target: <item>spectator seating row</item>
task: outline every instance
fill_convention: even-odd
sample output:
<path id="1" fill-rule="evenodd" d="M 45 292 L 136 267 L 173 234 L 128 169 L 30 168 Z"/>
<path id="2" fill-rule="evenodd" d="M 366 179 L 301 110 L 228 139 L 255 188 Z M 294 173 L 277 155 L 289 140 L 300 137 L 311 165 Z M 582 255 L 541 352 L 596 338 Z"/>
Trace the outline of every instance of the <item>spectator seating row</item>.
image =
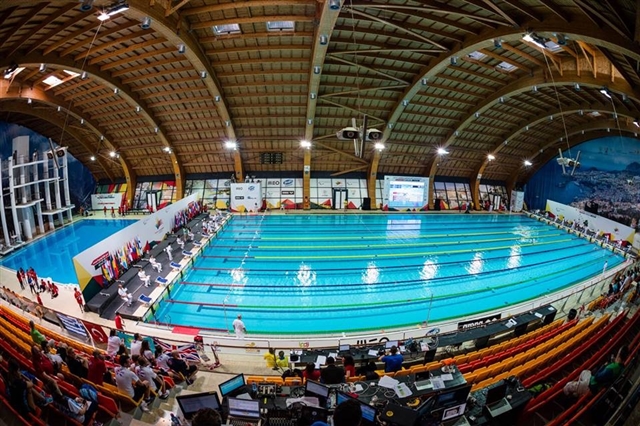
<path id="1" fill-rule="evenodd" d="M 554 386 L 532 399 L 525 408 L 523 415 L 530 415 L 542 409 L 551 402 L 557 399 L 563 391 L 565 385 L 570 381 L 576 380 L 582 371 L 586 369 L 592 369 L 601 364 L 614 348 L 617 348 L 623 340 L 631 340 L 630 331 L 637 332 L 636 328 L 640 325 L 640 310 L 634 316 L 623 324 L 622 328 L 611 334 L 611 337 L 606 342 L 600 341 L 599 337 L 608 337 L 607 333 L 601 333 L 593 338 L 585 342 L 570 355 L 565 358 L 554 366 L 555 371 L 564 371 L 581 355 L 593 353 L 587 360 L 579 364 L 577 368 L 572 369 L 572 372 L 556 382 Z M 626 315 L 620 314 L 610 325 L 609 330 L 615 330 L 615 326 L 620 324 L 626 317 Z M 533 385 L 535 378 L 531 378 L 531 380 L 525 382 L 525 386 Z M 557 421 L 563 421 L 564 417 L 562 417 Z"/>

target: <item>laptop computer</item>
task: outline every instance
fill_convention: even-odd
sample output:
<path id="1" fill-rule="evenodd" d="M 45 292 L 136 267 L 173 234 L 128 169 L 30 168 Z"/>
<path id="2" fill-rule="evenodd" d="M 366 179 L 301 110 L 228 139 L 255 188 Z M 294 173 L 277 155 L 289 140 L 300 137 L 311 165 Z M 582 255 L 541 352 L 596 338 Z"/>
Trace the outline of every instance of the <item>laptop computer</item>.
<path id="1" fill-rule="evenodd" d="M 487 391 L 484 407 L 490 417 L 495 418 L 513 409 L 506 397 L 507 384 L 504 380 L 501 383 Z"/>
<path id="2" fill-rule="evenodd" d="M 345 393 L 341 392 L 337 392 L 336 404 L 339 405 L 344 402 L 348 400 L 355 400 L 360 404 L 362 416 L 359 426 L 375 426 L 376 424 L 377 409 L 375 407 L 365 403 Z"/>
<path id="3" fill-rule="evenodd" d="M 429 372 L 424 372 L 420 373 L 415 374 L 415 380 L 416 380 L 414 384 L 415 388 L 419 391 L 431 389 L 433 388 L 433 385 L 430 379 L 431 376 Z"/>
<path id="4" fill-rule="evenodd" d="M 243 373 L 236 376 L 224 382 L 219 385 L 220 395 L 222 398 L 227 397 L 234 397 L 246 392 L 245 381 Z"/>
<path id="5" fill-rule="evenodd" d="M 243 426 L 248 424 L 255 425 L 260 425 L 260 404 L 259 400 L 252 400 L 236 398 L 228 398 L 228 412 L 227 425 L 241 425 Z"/>
<path id="6" fill-rule="evenodd" d="M 380 419 L 398 426 L 415 426 L 416 423 L 419 417 L 419 413 L 417 411 L 407 407 L 401 406 L 393 403 L 389 403 L 381 410 Z"/>
<path id="7" fill-rule="evenodd" d="M 191 420 L 197 411 L 203 408 L 211 408 L 221 413 L 221 407 L 217 392 L 213 391 L 201 393 L 188 395 L 180 395 L 176 397 L 180 410 L 186 420 Z"/>
<path id="8" fill-rule="evenodd" d="M 351 348 L 349 344 L 341 344 L 340 346 L 339 344 L 338 354 L 342 356 L 351 354 Z"/>

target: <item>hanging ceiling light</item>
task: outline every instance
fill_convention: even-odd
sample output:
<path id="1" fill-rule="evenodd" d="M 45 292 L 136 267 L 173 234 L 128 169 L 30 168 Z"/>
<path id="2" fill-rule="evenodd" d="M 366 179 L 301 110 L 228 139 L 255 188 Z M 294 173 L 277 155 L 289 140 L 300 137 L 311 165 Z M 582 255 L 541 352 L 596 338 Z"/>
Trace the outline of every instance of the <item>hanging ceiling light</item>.
<path id="1" fill-rule="evenodd" d="M 528 167 L 533 165 L 532 164 L 529 160 L 528 160 L 524 160 L 524 166 Z"/>
<path id="2" fill-rule="evenodd" d="M 488 161 L 492 161 L 495 160 L 496 157 L 492 154 L 488 154 L 487 157 Z"/>
<path id="3" fill-rule="evenodd" d="M 610 99 L 612 99 L 611 93 L 607 87 L 604 87 L 600 89 L 599 92 L 605 96 Z"/>
<path id="4" fill-rule="evenodd" d="M 449 150 L 448 152 L 445 148 L 439 147 L 437 150 L 437 154 L 440 155 L 445 155 L 449 154 Z"/>
<path id="5" fill-rule="evenodd" d="M 229 140 L 225 142 L 225 148 L 228 149 L 233 149 L 233 150 L 237 149 L 237 143 L 234 141 Z"/>
<path id="6" fill-rule="evenodd" d="M 311 148 L 311 142 L 306 140 L 302 140 L 300 143 L 301 148 L 303 148 L 307 149 Z"/>
<path id="7" fill-rule="evenodd" d="M 374 148 L 379 151 L 381 151 L 385 149 L 385 145 L 383 143 L 379 142 L 378 142 L 374 144 Z"/>

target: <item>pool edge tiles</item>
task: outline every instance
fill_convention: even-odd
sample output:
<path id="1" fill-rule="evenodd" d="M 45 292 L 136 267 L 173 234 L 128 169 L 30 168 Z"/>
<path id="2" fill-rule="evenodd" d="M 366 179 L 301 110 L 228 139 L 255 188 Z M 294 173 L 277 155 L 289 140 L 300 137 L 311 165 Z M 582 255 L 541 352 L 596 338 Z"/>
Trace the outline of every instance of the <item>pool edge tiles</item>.
<path id="1" fill-rule="evenodd" d="M 238 284 L 240 299 L 237 298 L 229 285 L 228 296 L 223 302 L 222 297 L 218 300 L 207 299 L 207 295 L 210 291 L 214 294 L 225 291 L 223 281 L 218 286 L 218 290 L 211 287 L 207 289 L 208 284 L 204 282 L 201 289 L 189 290 L 189 284 L 182 281 L 176 283 L 179 287 L 172 292 L 172 296 L 180 303 L 185 304 L 180 308 L 167 307 L 178 304 L 170 302 L 158 306 L 158 320 L 162 323 L 170 322 L 175 325 L 186 325 L 217 331 L 229 329 L 230 320 L 226 326 L 222 318 L 224 309 L 224 314 L 232 320 L 238 313 L 242 313 L 251 333 L 257 336 L 276 335 L 282 336 L 287 335 L 311 335 L 315 336 L 332 335 L 343 333 L 360 333 L 369 331 L 376 332 L 382 329 L 414 328 L 423 322 L 414 319 L 410 320 L 397 318 L 382 324 L 360 326 L 348 316 L 337 317 L 337 321 L 347 322 L 351 324 L 351 329 L 343 326 L 328 326 L 329 320 L 336 322 L 336 318 L 318 318 L 314 315 L 309 316 L 309 321 L 320 321 L 321 326 L 310 328 L 294 328 L 286 326 L 290 323 L 297 322 L 302 323 L 305 318 L 305 309 L 312 309 L 307 306 L 301 310 L 287 315 L 283 315 L 285 307 L 279 310 L 274 304 L 274 313 L 276 320 L 263 318 L 263 312 L 259 312 L 260 305 L 271 306 L 273 299 L 269 299 L 271 293 L 275 294 L 277 290 L 266 290 L 265 296 L 246 294 L 241 293 L 246 290 L 251 292 L 251 275 L 252 271 L 251 254 L 247 248 L 253 244 L 248 242 L 245 248 L 240 248 L 233 259 L 225 258 L 224 250 L 216 248 L 216 240 L 212 240 L 206 249 L 216 250 L 216 256 L 209 256 L 223 258 L 222 262 L 227 262 L 223 271 L 216 272 L 221 278 L 235 271 L 248 280 Z M 529 286 L 533 288 L 533 283 L 540 288 L 534 288 L 530 291 L 538 291 L 533 296 L 529 293 L 524 297 L 510 299 L 509 305 L 505 306 L 502 302 L 496 303 L 497 298 L 502 297 L 502 291 L 497 286 L 483 290 L 486 295 L 494 300 L 493 304 L 483 307 L 474 306 L 452 316 L 432 316 L 429 322 L 438 322 L 453 318 L 461 318 L 498 309 L 502 311 L 512 306 L 538 299 L 540 297 L 551 293 L 555 293 L 579 284 L 592 277 L 597 276 L 602 267 L 598 256 L 601 253 L 618 259 L 614 261 L 609 260 L 610 269 L 615 265 L 622 263 L 624 259 L 620 257 L 604 251 L 594 246 L 594 251 L 590 258 L 592 264 L 590 270 L 581 275 L 576 275 L 582 271 L 575 272 L 576 267 L 570 268 L 567 263 L 558 278 L 563 280 L 561 284 L 548 288 L 545 279 L 538 285 L 536 275 L 530 280 Z M 485 225 L 487 221 L 494 221 L 497 216 L 499 222 L 510 223 L 514 225 L 522 224 L 529 225 L 540 223 L 524 216 L 508 216 L 502 215 L 490 216 L 486 215 L 484 219 L 480 219 L 480 226 Z M 240 229 L 244 226 L 248 227 L 246 232 L 251 233 L 258 232 L 253 230 L 257 224 L 257 218 L 261 221 L 266 219 L 254 217 L 244 221 L 242 217 L 236 217 L 230 224 L 231 226 L 226 230 Z M 347 299 L 340 297 L 344 303 L 339 312 L 332 312 L 328 305 L 312 308 L 322 311 L 327 311 L 325 315 L 344 315 L 345 310 L 348 306 Z M 403 305 L 388 309 L 382 316 L 386 318 L 403 317 Z M 448 222 L 458 219 L 474 217 L 467 215 L 440 215 Z M 196 298 L 187 299 L 184 302 L 179 302 L 181 295 L 181 291 L 195 291 L 192 296 Z M 290 226 L 290 222 L 286 216 L 279 216 L 282 220 L 271 223 Z M 584 240 L 575 238 L 565 233 L 559 232 L 563 236 L 584 245 Z M 427 223 L 438 222 L 431 219 L 435 216 L 423 216 L 418 218 Z M 283 294 L 282 298 L 297 299 L 290 301 L 297 303 L 298 296 Z M 390 220 L 394 222 L 394 226 L 398 224 L 397 220 L 404 220 L 395 215 Z M 553 227 L 535 225 L 536 229 L 548 230 Z M 412 215 L 405 215 L 406 219 L 414 223 L 416 218 Z M 467 232 L 468 220 L 459 220 Z M 358 220 L 357 216 L 347 215 L 350 219 L 355 224 Z M 326 215 L 324 220 L 332 221 L 331 216 L 335 217 L 339 215 Z M 385 215 L 378 215 L 378 220 L 386 221 Z M 426 312 L 424 301 L 420 312 Z M 191 309 L 183 309 L 187 305 L 192 305 Z M 169 316 L 172 320 L 166 321 L 165 315 Z M 362 295 L 358 292 L 358 296 L 351 295 L 350 297 L 358 297 Z M 211 252 L 205 251 L 204 256 L 205 257 Z M 300 231 L 294 231 L 296 235 L 300 235 Z M 321 298 L 320 294 L 312 297 Z M 197 269 L 199 259 L 195 264 Z M 239 265 L 244 265 L 245 271 Z M 414 295 L 406 298 L 413 299 Z M 249 299 L 256 299 L 250 303 Z M 213 305 L 208 308 L 207 303 Z M 309 315 L 312 311 L 306 310 Z M 296 273 L 295 268 L 291 273 Z M 253 322 L 253 327 L 248 324 Z M 187 276 L 192 272 L 186 272 Z M 470 294 L 476 294 L 472 290 Z M 482 252 L 481 248 L 476 251 Z M 257 249 L 255 244 L 253 250 Z M 220 268 L 208 268 L 212 269 L 222 269 Z M 199 291 L 205 289 L 204 293 Z M 479 220 L 474 218 L 474 222 Z M 272 327 L 268 326 L 278 324 Z"/>

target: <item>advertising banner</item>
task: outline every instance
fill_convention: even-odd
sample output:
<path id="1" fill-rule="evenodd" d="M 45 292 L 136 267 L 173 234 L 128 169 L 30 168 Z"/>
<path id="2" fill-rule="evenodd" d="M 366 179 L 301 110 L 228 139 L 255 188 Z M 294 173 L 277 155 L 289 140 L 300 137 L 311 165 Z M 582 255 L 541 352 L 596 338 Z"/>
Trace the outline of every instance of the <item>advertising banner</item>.
<path id="1" fill-rule="evenodd" d="M 231 191 L 230 210 L 238 212 L 257 212 L 262 204 L 262 191 L 260 182 L 252 182 L 248 183 L 231 183 Z"/>
<path id="2" fill-rule="evenodd" d="M 117 210 L 121 206 L 122 198 L 125 193 L 105 193 L 103 194 L 91 194 L 91 206 L 92 210 L 97 211 L 102 211 L 105 207 L 110 211 L 112 207 Z"/>

